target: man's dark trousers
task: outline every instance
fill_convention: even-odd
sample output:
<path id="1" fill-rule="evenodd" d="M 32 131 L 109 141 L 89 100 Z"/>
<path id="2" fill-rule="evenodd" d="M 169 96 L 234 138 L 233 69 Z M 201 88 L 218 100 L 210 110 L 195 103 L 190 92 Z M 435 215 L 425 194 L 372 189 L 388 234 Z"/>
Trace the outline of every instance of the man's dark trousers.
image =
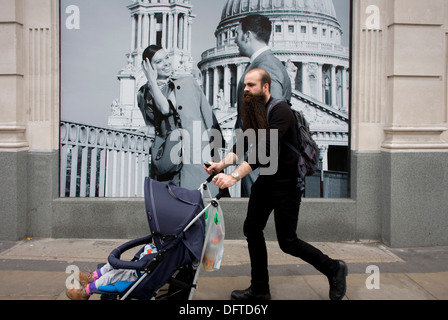
<path id="1" fill-rule="evenodd" d="M 338 265 L 336 261 L 323 254 L 321 251 L 309 244 L 299 239 L 296 232 L 298 223 L 299 211 L 301 200 L 301 192 L 294 181 L 284 182 L 277 182 L 273 181 L 267 177 L 260 176 L 252 186 L 251 195 L 249 199 L 248 210 L 246 219 L 244 223 L 244 234 L 247 238 L 249 253 L 251 261 L 251 288 L 254 292 L 262 294 L 269 292 L 269 284 L 268 261 L 266 245 L 263 231 L 266 225 L 272 211 L 274 211 L 274 218 L 277 237 L 280 248 L 286 253 L 299 258 L 312 265 L 319 271 L 328 276 L 334 275 L 337 270 Z"/>

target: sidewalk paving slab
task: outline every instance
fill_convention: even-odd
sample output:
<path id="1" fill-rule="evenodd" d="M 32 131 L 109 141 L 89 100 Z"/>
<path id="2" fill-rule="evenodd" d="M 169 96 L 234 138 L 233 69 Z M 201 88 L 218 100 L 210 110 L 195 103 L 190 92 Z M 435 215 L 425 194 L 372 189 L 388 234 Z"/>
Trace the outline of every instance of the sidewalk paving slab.
<path id="1" fill-rule="evenodd" d="M 349 274 L 347 278 L 347 292 L 344 300 L 448 300 L 448 247 L 391 249 L 380 243 L 367 241 L 365 242 L 327 243 L 311 243 L 331 257 L 346 261 L 349 267 Z M 66 272 L 68 266 L 76 266 L 83 270 L 85 266 L 93 270 L 98 263 L 105 262 L 110 252 L 127 241 L 126 239 L 31 239 L 15 242 L 0 242 L 0 300 L 67 300 L 65 293 L 65 283 L 71 272 Z M 267 243 L 269 257 L 271 294 L 273 300 L 328 300 L 328 280 L 312 267 L 301 260 L 285 254 L 279 249 L 277 242 L 271 241 Z M 213 272 L 200 271 L 197 290 L 195 290 L 194 300 L 228 300 L 232 290 L 247 288 L 250 284 L 250 262 L 245 241 L 233 240 L 226 240 L 224 257 L 221 269 Z M 369 290 L 365 284 L 371 274 L 367 272 L 367 266 L 377 266 L 379 271 L 380 288 Z M 127 252 L 122 259 L 130 259 L 136 252 Z M 99 295 L 94 295 L 91 300 L 99 300 Z"/>

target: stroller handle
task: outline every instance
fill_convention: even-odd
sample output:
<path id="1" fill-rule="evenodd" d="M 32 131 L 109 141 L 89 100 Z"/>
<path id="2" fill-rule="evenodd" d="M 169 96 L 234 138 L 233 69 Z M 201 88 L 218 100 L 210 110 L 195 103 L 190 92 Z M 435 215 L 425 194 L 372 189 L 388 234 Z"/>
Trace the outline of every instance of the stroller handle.
<path id="1" fill-rule="evenodd" d="M 227 193 L 228 189 L 227 187 L 226 189 L 219 190 L 219 192 L 215 197 L 216 200 L 218 200 L 220 199 Z M 212 182 L 213 178 L 220 173 L 215 170 L 213 170 L 212 174 L 207 178 L 206 183 L 208 183 Z M 206 162 L 204 162 L 204 164 L 207 168 L 210 167 L 210 163 Z"/>
<path id="2" fill-rule="evenodd" d="M 227 192 L 228 189 L 227 188 L 225 189 L 220 190 L 218 194 L 215 197 L 216 200 L 220 200 Z"/>
<path id="3" fill-rule="evenodd" d="M 213 170 L 212 174 L 207 178 L 206 182 L 209 183 L 210 183 L 217 174 L 218 174 L 220 173 L 215 170 Z M 206 162 L 204 162 L 204 166 L 208 167 L 206 168 L 210 167 L 210 163 Z"/>

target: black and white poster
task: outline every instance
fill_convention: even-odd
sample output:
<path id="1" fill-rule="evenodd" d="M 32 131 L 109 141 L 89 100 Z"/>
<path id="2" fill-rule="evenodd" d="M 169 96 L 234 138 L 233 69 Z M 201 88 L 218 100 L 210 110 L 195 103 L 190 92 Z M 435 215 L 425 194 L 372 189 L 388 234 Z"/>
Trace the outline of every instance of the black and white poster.
<path id="1" fill-rule="evenodd" d="M 183 127 L 192 123 L 190 142 L 192 146 L 186 163 L 180 168 L 167 168 L 158 177 L 180 179 L 180 185 L 190 188 L 208 175 L 202 170 L 200 174 L 192 166 L 201 167 L 209 154 L 203 142 L 208 140 L 200 135 L 195 137 L 196 122 L 199 128 L 211 128 L 216 121 L 225 142 L 219 152 L 222 156 L 231 145 L 237 110 L 237 86 L 250 57 L 242 56 L 235 41 L 239 20 L 250 14 L 260 14 L 268 17 L 272 25 L 269 47 L 277 58 L 282 62 L 290 77 L 292 107 L 302 112 L 308 120 L 313 137 L 320 149 L 320 170 L 307 179 L 304 197 L 348 198 L 350 125 L 350 14 L 351 0 L 94 0 L 60 0 L 60 18 L 61 74 L 60 81 L 61 103 L 60 148 L 61 152 L 60 197 L 143 197 L 143 179 L 154 173 L 155 153 L 150 151 L 156 146 L 157 127 L 143 114 L 139 105 L 139 92 L 148 81 L 142 66 L 144 52 L 150 45 L 158 45 L 169 60 L 169 71 L 174 79 L 187 77 L 189 82 L 181 87 L 189 88 L 191 94 L 172 98 L 176 102 L 189 100 L 195 95 L 195 116 L 201 115 L 200 119 L 183 118 Z M 245 196 L 240 184 L 229 190 L 232 197 Z"/>

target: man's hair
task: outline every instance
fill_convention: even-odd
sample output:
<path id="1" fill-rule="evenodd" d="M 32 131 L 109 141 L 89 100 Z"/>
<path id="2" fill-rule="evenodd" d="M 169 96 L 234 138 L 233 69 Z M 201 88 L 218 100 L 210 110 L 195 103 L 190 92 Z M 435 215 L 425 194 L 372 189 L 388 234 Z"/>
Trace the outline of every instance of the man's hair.
<path id="1" fill-rule="evenodd" d="M 261 87 L 262 87 L 266 84 L 270 85 L 269 86 L 269 90 L 270 92 L 271 84 L 272 80 L 270 75 L 266 70 L 259 68 L 255 68 L 250 70 L 249 69 L 248 73 L 253 72 L 257 72 L 260 74 L 261 78 Z"/>
<path id="2" fill-rule="evenodd" d="M 250 31 L 255 35 L 257 39 L 262 41 L 268 44 L 269 42 L 272 30 L 272 26 L 270 20 L 265 16 L 257 14 L 253 14 L 247 16 L 240 20 L 242 30 L 244 33 Z"/>
<path id="3" fill-rule="evenodd" d="M 262 87 L 267 83 L 269 86 L 269 90 L 270 92 L 271 85 L 271 81 L 272 83 L 271 77 L 269 73 L 263 69 L 258 69 L 261 75 L 261 83 Z"/>

